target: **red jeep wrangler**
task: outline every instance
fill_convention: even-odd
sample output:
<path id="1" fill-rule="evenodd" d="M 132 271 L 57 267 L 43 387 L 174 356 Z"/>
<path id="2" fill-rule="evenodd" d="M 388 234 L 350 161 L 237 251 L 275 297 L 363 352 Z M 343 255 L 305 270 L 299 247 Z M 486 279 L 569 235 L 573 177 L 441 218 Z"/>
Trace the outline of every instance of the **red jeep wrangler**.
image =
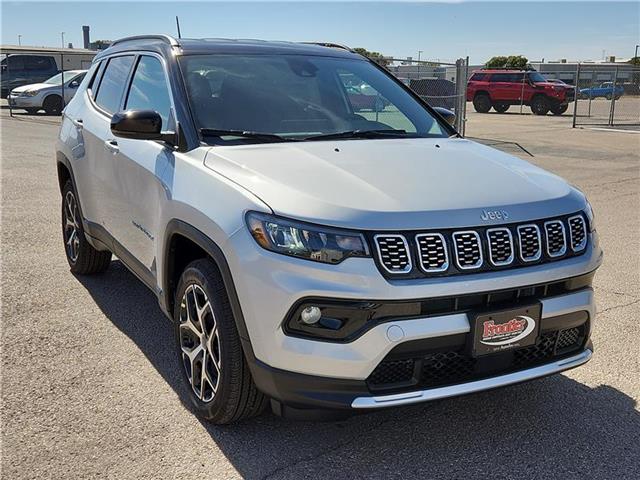
<path id="1" fill-rule="evenodd" d="M 472 101 L 476 111 L 480 113 L 487 113 L 492 107 L 499 113 L 506 112 L 511 105 L 518 105 L 522 103 L 530 107 L 532 112 L 537 115 L 545 115 L 550 111 L 555 115 L 561 115 L 567 110 L 569 102 L 574 101 L 576 87 L 548 82 L 538 71 L 531 71 L 488 69 L 479 71 L 475 71 L 469 79 L 467 89 L 467 101 Z"/>

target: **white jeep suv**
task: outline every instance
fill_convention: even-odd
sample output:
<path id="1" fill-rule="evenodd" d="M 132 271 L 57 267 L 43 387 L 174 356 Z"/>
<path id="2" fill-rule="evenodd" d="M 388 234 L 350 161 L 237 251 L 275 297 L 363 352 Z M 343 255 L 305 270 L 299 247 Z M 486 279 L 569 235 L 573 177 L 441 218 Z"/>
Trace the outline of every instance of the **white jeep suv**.
<path id="1" fill-rule="evenodd" d="M 434 110 L 384 69 L 348 49 L 324 45 L 235 40 L 186 40 L 157 35 L 122 39 L 98 55 L 63 116 L 57 149 L 64 243 L 72 273 L 89 274 L 105 271 L 113 254 L 157 295 L 162 310 L 175 324 L 176 355 L 195 410 L 214 423 L 229 423 L 258 413 L 270 402 L 276 414 L 310 418 L 326 412 L 358 412 L 475 392 L 556 373 L 586 363 L 593 354 L 589 336 L 594 322 L 593 276 L 602 259 L 590 206 L 582 193 L 563 180 L 524 161 L 460 137 L 445 119 L 446 112 Z M 365 84 L 381 101 L 359 104 L 350 92 Z"/>

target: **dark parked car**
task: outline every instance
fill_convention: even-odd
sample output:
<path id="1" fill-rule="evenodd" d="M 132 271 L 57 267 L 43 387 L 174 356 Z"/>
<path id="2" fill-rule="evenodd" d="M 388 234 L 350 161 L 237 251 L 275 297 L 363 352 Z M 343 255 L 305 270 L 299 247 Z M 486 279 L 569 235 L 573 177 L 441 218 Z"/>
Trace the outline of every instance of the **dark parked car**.
<path id="1" fill-rule="evenodd" d="M 6 98 L 9 92 L 13 89 L 24 85 L 41 83 L 55 75 L 59 72 L 56 62 L 53 56 L 49 55 L 37 55 L 15 54 L 6 57 L 0 61 L 0 69 L 1 97 Z"/>

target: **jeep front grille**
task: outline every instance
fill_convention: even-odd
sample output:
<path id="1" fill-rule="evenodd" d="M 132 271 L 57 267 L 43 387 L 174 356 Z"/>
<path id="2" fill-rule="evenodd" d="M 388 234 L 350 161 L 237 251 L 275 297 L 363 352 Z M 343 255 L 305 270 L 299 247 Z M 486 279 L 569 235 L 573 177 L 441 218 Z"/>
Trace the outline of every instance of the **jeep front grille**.
<path id="1" fill-rule="evenodd" d="M 542 254 L 541 235 L 539 227 L 533 223 L 529 225 L 522 225 L 517 227 L 520 250 L 520 259 L 525 262 L 530 262 L 539 260 Z"/>
<path id="2" fill-rule="evenodd" d="M 583 250 L 586 246 L 587 239 L 586 235 L 586 231 L 585 222 L 582 216 L 576 215 L 568 219 L 569 226 L 570 240 L 572 251 L 577 252 Z"/>
<path id="3" fill-rule="evenodd" d="M 437 272 L 446 271 L 449 265 L 447 249 L 444 236 L 438 233 L 431 234 L 420 234 L 416 235 L 417 248 L 420 267 L 426 272 Z"/>
<path id="4" fill-rule="evenodd" d="M 492 265 L 497 266 L 509 265 L 514 259 L 514 253 L 512 234 L 508 228 L 495 228 L 487 230 L 487 238 L 489 246 L 489 256 Z"/>
<path id="5" fill-rule="evenodd" d="M 551 257 L 563 256 L 566 251 L 566 238 L 564 224 L 558 220 L 553 220 L 544 223 L 546 242 L 547 254 Z"/>
<path id="6" fill-rule="evenodd" d="M 512 224 L 495 227 L 479 227 L 462 230 L 453 230 L 398 232 L 374 234 L 372 238 L 377 254 L 377 264 L 384 275 L 395 278 L 412 278 L 448 275 L 504 269 L 554 261 L 581 254 L 585 251 L 588 240 L 587 222 L 581 213 L 574 215 L 520 224 Z"/>
<path id="7" fill-rule="evenodd" d="M 453 235 L 455 254 L 457 264 L 460 269 L 475 269 L 482 266 L 483 260 L 481 242 L 479 234 L 475 231 L 462 231 L 458 232 L 454 232 Z"/>
<path id="8" fill-rule="evenodd" d="M 400 235 L 376 235 L 374 239 L 379 258 L 383 267 L 388 273 L 395 274 L 408 273 L 412 268 L 412 263 L 407 242 L 404 236 Z"/>

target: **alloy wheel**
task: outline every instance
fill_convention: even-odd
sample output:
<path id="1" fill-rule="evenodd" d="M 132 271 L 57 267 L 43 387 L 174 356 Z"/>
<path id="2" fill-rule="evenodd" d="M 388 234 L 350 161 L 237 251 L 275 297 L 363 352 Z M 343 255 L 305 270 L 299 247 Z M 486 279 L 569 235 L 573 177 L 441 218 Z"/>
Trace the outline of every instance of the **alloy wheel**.
<path id="1" fill-rule="evenodd" d="M 65 196 L 64 203 L 65 201 L 64 215 L 65 217 L 64 232 L 65 247 L 69 258 L 74 264 L 77 261 L 80 248 L 80 227 L 78 217 L 78 211 L 77 202 L 74 194 L 72 191 L 68 191 Z"/>
<path id="2" fill-rule="evenodd" d="M 203 289 L 198 284 L 191 284 L 187 288 L 182 298 L 180 308 L 179 329 L 180 345 L 185 372 L 194 393 L 201 402 L 210 402 L 216 394 L 220 383 L 221 371 L 221 354 L 218 327 L 211 303 Z"/>

